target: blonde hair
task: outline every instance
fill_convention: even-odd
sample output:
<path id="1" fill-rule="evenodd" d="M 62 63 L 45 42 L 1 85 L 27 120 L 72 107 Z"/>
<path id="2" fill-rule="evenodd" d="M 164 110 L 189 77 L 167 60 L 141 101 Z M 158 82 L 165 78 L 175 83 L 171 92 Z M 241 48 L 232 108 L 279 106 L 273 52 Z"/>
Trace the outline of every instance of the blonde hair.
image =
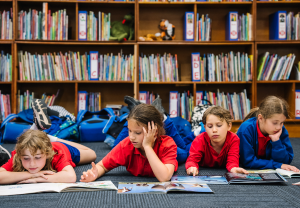
<path id="1" fill-rule="evenodd" d="M 260 113 L 262 115 L 264 119 L 270 118 L 275 114 L 282 114 L 287 118 L 289 118 L 288 111 L 289 113 L 289 106 L 287 102 L 283 99 L 275 96 L 268 96 L 260 103 L 259 107 L 253 108 L 249 113 L 244 119 L 243 122 L 253 117 L 257 117 Z"/>
<path id="2" fill-rule="evenodd" d="M 139 125 L 143 125 L 147 127 L 148 129 L 148 122 L 154 121 L 153 122 L 157 125 L 158 133 L 157 138 L 160 138 L 160 136 L 165 134 L 165 131 L 163 127 L 164 123 L 163 122 L 163 116 L 154 106 L 147 104 L 139 104 L 132 109 L 129 114 L 127 120 L 134 119 L 137 123 Z"/>
<path id="3" fill-rule="evenodd" d="M 46 133 L 38 130 L 28 130 L 22 134 L 18 139 L 17 141 L 16 148 L 15 146 L 16 153 L 13 159 L 13 171 L 16 172 L 22 172 L 27 170 L 23 167 L 21 159 L 21 155 L 23 154 L 24 150 L 28 149 L 32 155 L 36 154 L 39 149 L 43 155 L 44 154 L 47 156 L 46 163 L 42 170 L 48 170 L 55 171 L 52 167 L 51 163 L 55 154 L 56 154 L 52 148 L 52 145 Z"/>
<path id="4" fill-rule="evenodd" d="M 209 107 L 204 113 L 202 119 L 203 124 L 206 125 L 206 120 L 208 115 L 214 115 L 220 118 L 221 121 L 225 120 L 226 121 L 228 125 L 232 123 L 232 117 L 229 111 L 223 108 L 224 107 L 216 106 L 211 106 L 213 107 Z"/>

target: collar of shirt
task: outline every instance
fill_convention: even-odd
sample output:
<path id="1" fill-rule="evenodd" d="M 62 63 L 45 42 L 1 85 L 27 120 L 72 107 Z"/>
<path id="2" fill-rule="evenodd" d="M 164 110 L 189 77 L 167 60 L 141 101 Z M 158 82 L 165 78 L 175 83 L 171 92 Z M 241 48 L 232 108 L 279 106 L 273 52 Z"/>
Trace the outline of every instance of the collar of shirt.
<path id="1" fill-rule="evenodd" d="M 257 122 L 257 123 L 256 127 L 257 125 L 258 139 L 260 139 L 266 140 L 267 143 L 268 141 L 272 139 L 268 136 L 264 136 L 261 131 L 258 124 L 258 120 Z"/>
<path id="2" fill-rule="evenodd" d="M 162 139 L 157 139 L 155 142 L 153 149 L 156 154 L 158 151 L 158 149 L 162 141 L 160 140 Z M 145 158 L 141 153 L 138 148 L 135 148 L 134 146 L 134 154 L 140 155 L 141 157 Z"/>
<path id="3" fill-rule="evenodd" d="M 229 132 L 228 130 L 225 141 L 221 150 L 219 154 L 215 151 L 211 144 L 211 142 L 210 138 L 207 133 L 207 132 L 204 133 L 204 137 L 206 142 L 208 143 L 209 147 L 210 148 L 217 154 L 219 155 L 217 156 L 221 156 L 226 148 L 226 147 L 228 144 L 228 138 L 227 140 Z"/>

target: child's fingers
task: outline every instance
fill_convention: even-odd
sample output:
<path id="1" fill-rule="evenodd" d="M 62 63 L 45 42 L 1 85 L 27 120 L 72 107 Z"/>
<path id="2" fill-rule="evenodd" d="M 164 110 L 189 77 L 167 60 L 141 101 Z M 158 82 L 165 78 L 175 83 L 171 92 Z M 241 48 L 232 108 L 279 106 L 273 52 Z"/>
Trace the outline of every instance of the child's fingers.
<path id="1" fill-rule="evenodd" d="M 95 174 L 90 170 L 88 170 L 88 175 L 95 177 Z"/>
<path id="2" fill-rule="evenodd" d="M 47 177 L 43 174 L 42 174 L 39 176 L 47 180 L 49 178 Z"/>
<path id="3" fill-rule="evenodd" d="M 43 171 L 43 174 L 46 175 L 53 175 L 55 173 L 52 171 Z"/>
<path id="4" fill-rule="evenodd" d="M 95 169 L 96 169 L 96 166 L 94 162 L 90 163 L 92 164 L 92 168 Z"/>

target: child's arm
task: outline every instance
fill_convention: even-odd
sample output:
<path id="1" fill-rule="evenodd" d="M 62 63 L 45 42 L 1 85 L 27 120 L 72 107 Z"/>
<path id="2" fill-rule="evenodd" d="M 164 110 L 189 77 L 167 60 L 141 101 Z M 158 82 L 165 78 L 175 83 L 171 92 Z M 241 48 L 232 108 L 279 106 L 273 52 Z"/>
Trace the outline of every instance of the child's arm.
<path id="1" fill-rule="evenodd" d="M 30 179 L 42 178 L 45 180 L 47 179 L 55 173 L 51 171 L 41 171 L 37 173 L 33 174 L 30 173 L 26 171 L 24 172 L 14 172 L 8 171 L 4 168 L 0 168 L 0 184 L 11 184 L 18 183 L 18 182 Z"/>
<path id="2" fill-rule="evenodd" d="M 199 163 L 201 160 L 203 156 L 203 145 L 205 145 L 206 144 L 202 143 L 201 135 L 200 137 L 197 137 L 193 142 L 190 148 L 190 154 L 188 158 L 187 159 L 185 167 L 186 167 L 187 173 L 189 175 L 193 174 L 193 176 L 198 175 L 199 171 L 198 172 L 199 167 Z"/>
<path id="3" fill-rule="evenodd" d="M 98 178 L 104 175 L 104 174 L 109 171 L 103 166 L 102 160 L 96 164 L 96 166 L 94 162 L 90 163 L 92 164 L 92 168 L 88 170 L 81 175 L 81 182 L 89 182 L 94 181 Z"/>
<path id="4" fill-rule="evenodd" d="M 157 130 L 157 126 L 155 126 L 153 120 L 152 123 L 152 129 L 149 121 L 148 126 L 148 132 L 146 131 L 144 127 L 143 126 L 144 136 L 143 145 L 145 153 L 150 165 L 153 172 L 156 177 L 160 182 L 169 181 L 171 178 L 174 172 L 175 168 L 174 164 L 164 164 L 158 157 L 153 148 L 155 140 L 154 136 L 155 136 Z"/>
<path id="5" fill-rule="evenodd" d="M 76 174 L 72 166 L 70 165 L 68 165 L 61 170 L 61 171 L 48 176 L 46 177 L 48 178 L 39 177 L 27 179 L 19 182 L 20 183 L 75 183 L 76 181 Z"/>

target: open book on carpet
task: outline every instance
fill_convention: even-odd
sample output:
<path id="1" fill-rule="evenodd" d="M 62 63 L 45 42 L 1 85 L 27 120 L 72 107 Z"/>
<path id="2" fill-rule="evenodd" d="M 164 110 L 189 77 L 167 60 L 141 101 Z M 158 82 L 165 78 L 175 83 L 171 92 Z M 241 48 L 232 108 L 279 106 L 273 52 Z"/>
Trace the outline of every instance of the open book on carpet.
<path id="1" fill-rule="evenodd" d="M 275 169 L 270 169 L 254 170 L 246 170 L 250 173 L 278 173 L 282 176 L 286 178 L 291 178 L 300 177 L 300 172 L 289 171 L 281 169 L 277 168 L 279 169 L 273 170 Z"/>

